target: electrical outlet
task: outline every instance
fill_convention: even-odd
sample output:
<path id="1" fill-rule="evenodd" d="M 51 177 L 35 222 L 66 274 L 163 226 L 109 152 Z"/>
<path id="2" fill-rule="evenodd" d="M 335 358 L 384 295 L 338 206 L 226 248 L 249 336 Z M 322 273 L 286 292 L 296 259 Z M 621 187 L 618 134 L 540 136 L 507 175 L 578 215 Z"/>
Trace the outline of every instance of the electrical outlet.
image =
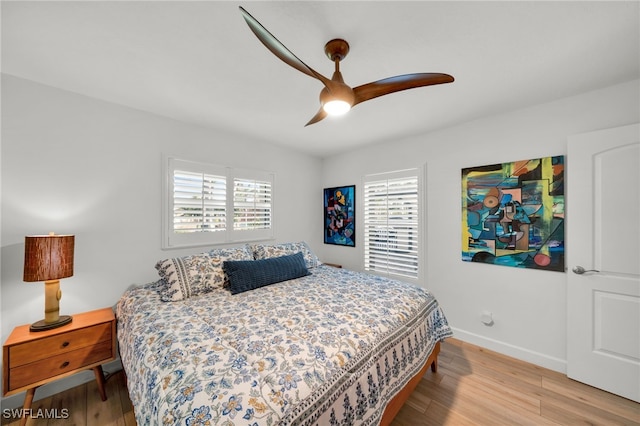
<path id="1" fill-rule="evenodd" d="M 492 326 L 494 323 L 493 316 L 492 318 L 492 313 L 489 311 L 483 311 L 481 314 L 481 318 L 480 318 L 482 323 L 487 326 Z"/>

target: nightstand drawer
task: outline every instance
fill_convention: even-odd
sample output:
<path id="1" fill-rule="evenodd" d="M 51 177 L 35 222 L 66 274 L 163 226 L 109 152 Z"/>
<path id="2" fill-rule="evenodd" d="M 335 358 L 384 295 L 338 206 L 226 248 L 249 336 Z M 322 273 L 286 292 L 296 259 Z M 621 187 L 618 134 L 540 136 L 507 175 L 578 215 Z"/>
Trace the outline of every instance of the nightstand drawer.
<path id="1" fill-rule="evenodd" d="M 112 335 L 111 324 L 110 322 L 71 331 L 66 333 L 30 341 L 13 346 L 9 350 L 9 359 L 13 368 L 32 363 L 81 348 L 94 345 L 100 342 L 111 340 Z"/>
<path id="2" fill-rule="evenodd" d="M 113 359 L 112 348 L 112 342 L 110 338 L 107 340 L 55 356 L 51 356 L 33 363 L 24 365 L 17 367 L 12 366 L 9 371 L 9 390 L 17 389 L 26 386 L 75 370 L 81 369 L 101 361 L 107 361 Z"/>

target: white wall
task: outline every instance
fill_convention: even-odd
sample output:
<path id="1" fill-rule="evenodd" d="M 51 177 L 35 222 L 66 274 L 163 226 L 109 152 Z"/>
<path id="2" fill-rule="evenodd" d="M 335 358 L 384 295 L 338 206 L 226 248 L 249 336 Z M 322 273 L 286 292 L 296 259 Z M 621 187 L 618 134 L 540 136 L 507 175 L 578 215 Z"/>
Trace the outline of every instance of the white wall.
<path id="1" fill-rule="evenodd" d="M 41 283 L 23 283 L 24 235 L 51 232 L 76 234 L 74 277 L 61 280 L 61 314 L 70 314 L 114 305 L 128 286 L 157 280 L 154 266 L 157 260 L 206 250 L 207 247 L 161 251 L 161 187 L 162 153 L 217 164 L 274 171 L 277 175 L 274 198 L 276 239 L 280 242 L 306 240 L 315 251 L 321 244 L 321 160 L 261 141 L 187 124 L 117 105 L 96 100 L 10 76 L 2 75 L 2 213 L 1 338 L 4 343 L 14 326 L 35 322 L 43 317 L 45 286 Z"/>
<path id="2" fill-rule="evenodd" d="M 565 371 L 566 292 L 565 273 L 519 269 L 461 261 L 461 169 L 465 167 L 566 154 L 566 142 L 569 135 L 637 122 L 640 116 L 639 84 L 638 80 L 525 109 L 477 120 L 433 133 L 374 146 L 325 159 L 323 169 L 324 187 L 356 184 L 358 201 L 356 212 L 358 236 L 355 248 L 324 245 L 320 255 L 325 261 L 340 263 L 352 269 L 363 270 L 362 206 L 362 176 L 368 174 L 417 167 L 426 165 L 427 246 L 422 255 L 422 263 L 426 266 L 424 286 L 432 290 L 441 303 L 458 338 L 560 371 Z M 493 312 L 495 323 L 491 328 L 480 323 L 480 314 L 484 309 Z M 571 208 L 570 198 L 567 194 L 567 209 Z M 567 157 L 568 169 L 571 159 Z"/>

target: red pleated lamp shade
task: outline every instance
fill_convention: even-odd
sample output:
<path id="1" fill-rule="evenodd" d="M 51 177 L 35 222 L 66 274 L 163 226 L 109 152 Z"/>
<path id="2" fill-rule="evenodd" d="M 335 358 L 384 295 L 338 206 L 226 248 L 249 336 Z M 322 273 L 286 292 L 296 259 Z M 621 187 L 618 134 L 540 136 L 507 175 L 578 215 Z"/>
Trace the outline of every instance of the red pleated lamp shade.
<path id="1" fill-rule="evenodd" d="M 56 280 L 73 276 L 74 254 L 74 235 L 36 235 L 36 236 L 25 236 L 25 253 L 23 281 L 30 282 Z"/>

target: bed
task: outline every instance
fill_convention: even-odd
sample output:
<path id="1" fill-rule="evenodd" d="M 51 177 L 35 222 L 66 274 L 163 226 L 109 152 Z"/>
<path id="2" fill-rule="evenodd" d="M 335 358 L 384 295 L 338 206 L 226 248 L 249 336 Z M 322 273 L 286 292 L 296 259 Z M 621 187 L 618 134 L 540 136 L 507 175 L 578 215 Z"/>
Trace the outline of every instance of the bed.
<path id="1" fill-rule="evenodd" d="M 274 244 L 225 249 L 157 262 L 161 280 L 126 290 L 116 306 L 119 349 L 138 426 L 162 424 L 289 425 L 388 424 L 429 365 L 434 369 L 440 342 L 452 333 L 437 300 L 426 290 L 410 284 L 321 264 L 305 243 Z M 249 276 L 249 289 L 238 290 L 238 283 L 245 285 Z M 281 281 L 283 271 L 297 270 Z"/>

